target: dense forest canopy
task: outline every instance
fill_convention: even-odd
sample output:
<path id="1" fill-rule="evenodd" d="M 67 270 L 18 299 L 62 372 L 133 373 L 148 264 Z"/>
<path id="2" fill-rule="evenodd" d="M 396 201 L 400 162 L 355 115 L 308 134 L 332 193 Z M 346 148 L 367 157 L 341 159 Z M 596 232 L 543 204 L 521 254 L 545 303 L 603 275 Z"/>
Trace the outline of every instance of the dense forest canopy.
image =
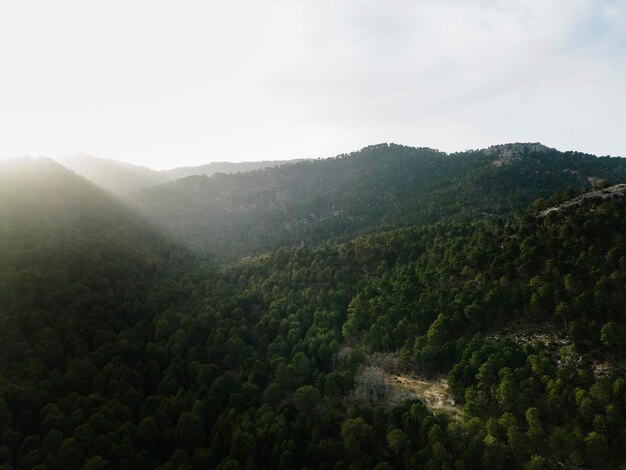
<path id="1" fill-rule="evenodd" d="M 310 162 L 247 174 L 185 180 L 156 190 L 175 209 L 193 184 L 203 205 L 207 194 L 240 196 L 227 207 L 261 206 L 265 212 L 246 211 L 236 224 L 212 246 L 221 246 L 255 214 L 266 231 L 244 232 L 223 259 L 232 259 L 252 239 L 250 253 L 270 249 L 280 221 L 294 220 L 316 207 L 322 213 L 346 207 L 353 225 L 309 223 L 307 243 L 300 247 L 295 233 L 282 229 L 284 246 L 263 255 L 221 266 L 167 238 L 118 199 L 47 159 L 23 159 L 0 163 L 0 459 L 3 468 L 161 468 L 475 469 L 618 468 L 626 463 L 626 375 L 624 371 L 626 328 L 626 195 L 623 186 L 591 190 L 591 186 L 626 181 L 624 161 L 558 152 L 531 144 L 447 156 L 429 150 L 380 145 L 331 161 Z M 282 181 L 284 208 L 271 211 L 278 182 Z M 261 184 L 271 185 L 266 201 L 259 197 Z M 335 188 L 325 196 L 319 187 Z"/>
<path id="2" fill-rule="evenodd" d="M 536 198 L 548 198 L 556 192 L 572 188 L 590 188 L 600 182 L 615 184 L 626 180 L 626 160 L 619 158 L 600 158 L 572 152 L 563 153 L 538 144 L 513 144 L 493 147 L 483 150 L 449 154 L 426 148 L 416 148 L 390 144 L 380 144 L 331 159 L 315 160 L 240 174 L 189 177 L 167 184 L 150 188 L 131 194 L 130 200 L 134 207 L 167 233 L 200 251 L 211 253 L 228 262 L 247 256 L 272 251 L 285 246 L 314 245 L 327 241 L 346 241 L 361 233 L 409 226 L 421 226 L 443 220 L 461 219 L 466 221 L 485 214 L 503 215 L 524 208 Z"/>

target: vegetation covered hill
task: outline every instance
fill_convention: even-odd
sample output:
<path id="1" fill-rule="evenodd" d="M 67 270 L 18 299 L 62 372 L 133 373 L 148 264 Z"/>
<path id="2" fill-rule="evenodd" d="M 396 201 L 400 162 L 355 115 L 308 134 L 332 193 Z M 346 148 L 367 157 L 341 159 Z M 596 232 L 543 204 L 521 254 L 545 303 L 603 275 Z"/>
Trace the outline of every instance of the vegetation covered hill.
<path id="1" fill-rule="evenodd" d="M 217 461 L 244 466 L 253 462 L 279 467 L 332 467 L 337 460 L 353 468 L 541 468 L 616 467 L 625 461 L 626 377 L 623 370 L 624 298 L 626 248 L 623 242 L 626 208 L 624 199 L 594 203 L 544 216 L 531 212 L 512 222 L 496 218 L 471 224 L 446 224 L 366 236 L 340 246 L 284 251 L 235 266 L 206 297 L 208 323 L 215 327 L 211 362 L 238 377 L 241 386 L 221 396 L 223 410 L 216 433 L 208 435 Z M 361 379 L 373 353 L 398 351 L 404 369 L 427 375 L 447 373 L 452 390 L 463 409 L 463 420 L 427 414 L 421 403 L 408 401 L 391 408 L 375 398 L 381 387 Z M 566 341 L 524 339 L 519 323 L 544 329 Z M 286 426 L 283 437 L 267 436 L 267 419 Z M 240 398 L 257 396 L 262 392 L 263 404 L 237 405 Z M 367 387 L 358 393 L 375 399 L 352 402 L 353 387 Z M 517 335 L 502 333 L 508 325 Z"/>
<path id="2" fill-rule="evenodd" d="M 154 264 L 166 260 L 171 251 L 185 252 L 165 237 L 150 227 L 143 218 L 135 213 L 114 196 L 49 159 L 24 157 L 0 162 L 0 235 L 2 239 L 2 253 L 4 260 L 8 255 L 17 259 L 37 260 L 39 256 L 56 257 L 61 265 L 67 262 L 61 255 L 72 252 L 89 256 L 88 250 L 97 248 L 110 249 L 117 246 L 121 253 L 132 254 L 137 262 Z"/>
<path id="3" fill-rule="evenodd" d="M 518 216 L 491 216 L 468 222 L 459 220 L 370 234 L 341 244 L 282 249 L 215 272 L 167 241 L 109 195 L 51 162 L 26 160 L 0 167 L 0 377 L 0 460 L 6 468 L 378 468 L 472 469 L 477 468 L 617 468 L 626 461 L 626 376 L 623 369 L 626 320 L 623 310 L 626 280 L 626 206 L 624 197 L 586 197 L 570 205 L 571 191 L 537 202 Z M 388 400 L 384 377 L 391 373 L 446 378 L 460 414 L 432 413 L 418 397 Z M 583 174 L 583 156 L 572 170 Z M 426 150 L 424 160 L 443 158 Z M 337 160 L 350 166 L 357 156 Z"/>
<path id="4" fill-rule="evenodd" d="M 59 163 L 96 184 L 116 194 L 122 195 L 132 191 L 150 187 L 194 175 L 205 175 L 210 176 L 217 173 L 231 173 L 246 172 L 286 164 L 286 161 L 269 161 L 234 163 L 230 162 L 215 162 L 194 167 L 181 167 L 160 171 L 142 166 L 134 165 L 110 159 L 100 158 L 85 154 L 78 154 L 57 159 Z"/>
<path id="5" fill-rule="evenodd" d="M 109 387 L 116 388 L 110 379 L 126 365 L 136 368 L 137 336 L 143 334 L 156 315 L 172 305 L 182 306 L 190 291 L 177 288 L 185 281 L 181 266 L 189 268 L 189 254 L 152 229 L 139 217 L 106 192 L 50 160 L 24 158 L 0 162 L 0 460 L 6 468 L 20 467 L 77 468 L 84 460 L 76 461 L 76 440 L 68 440 L 86 418 L 100 419 L 118 411 L 120 403 L 113 400 Z M 118 397 L 137 397 L 127 375 L 118 389 Z"/>
<path id="6" fill-rule="evenodd" d="M 305 161 L 296 159 L 297 160 L 272 160 L 249 162 L 215 162 L 193 167 L 179 167 L 168 170 L 164 170 L 159 173 L 164 175 L 171 181 L 187 177 L 200 175 L 209 176 L 219 173 L 229 174 L 242 173 L 295 163 Z"/>
<path id="7" fill-rule="evenodd" d="M 158 171 L 142 166 L 134 165 L 110 159 L 100 158 L 85 154 L 78 154 L 57 159 L 57 161 L 67 168 L 86 178 L 99 186 L 116 194 L 124 194 L 131 191 L 158 185 L 172 180 L 170 178 Z"/>
<path id="8" fill-rule="evenodd" d="M 130 199 L 134 206 L 163 230 L 197 249 L 215 254 L 227 261 L 274 250 L 284 246 L 312 245 L 327 241 L 345 241 L 362 232 L 406 226 L 419 226 L 449 219 L 471 220 L 486 214 L 502 215 L 525 207 L 533 200 L 570 188 L 586 188 L 603 181 L 613 184 L 626 179 L 626 160 L 619 158 L 601 158 L 575 153 L 562 153 L 538 144 L 511 144 L 449 155 L 431 149 L 382 144 L 365 148 L 360 151 L 330 159 L 312 161 L 242 174 L 192 177 L 133 193 Z"/>

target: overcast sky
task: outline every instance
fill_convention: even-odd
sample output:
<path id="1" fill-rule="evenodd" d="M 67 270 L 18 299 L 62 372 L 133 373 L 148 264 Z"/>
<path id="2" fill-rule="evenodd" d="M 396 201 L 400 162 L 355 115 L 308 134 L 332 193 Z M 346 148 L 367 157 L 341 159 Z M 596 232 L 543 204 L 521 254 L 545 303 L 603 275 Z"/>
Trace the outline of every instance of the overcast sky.
<path id="1" fill-rule="evenodd" d="M 579 150 L 601 155 L 626 155 L 626 2 L 622 0 L 303 0 L 108 1 L 23 0 L 0 3 L 0 158 L 26 154 L 56 156 L 81 152 L 161 168 L 225 160 L 236 161 L 331 156 L 383 141 L 455 151 L 517 141 L 537 141 L 562 150 Z"/>

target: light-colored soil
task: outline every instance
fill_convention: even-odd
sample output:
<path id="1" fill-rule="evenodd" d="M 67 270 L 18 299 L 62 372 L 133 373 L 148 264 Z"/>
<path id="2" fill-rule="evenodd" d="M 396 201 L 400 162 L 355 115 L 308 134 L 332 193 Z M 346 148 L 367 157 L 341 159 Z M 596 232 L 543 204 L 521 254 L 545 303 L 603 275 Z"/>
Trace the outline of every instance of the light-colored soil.
<path id="1" fill-rule="evenodd" d="M 395 404 L 406 399 L 416 397 L 422 400 L 427 407 L 433 412 L 440 411 L 444 411 L 450 414 L 453 418 L 458 419 L 461 415 L 461 411 L 460 407 L 456 405 L 450 393 L 446 379 L 442 377 L 432 380 L 408 375 L 390 374 L 385 373 L 385 380 L 391 387 L 388 400 L 390 403 Z"/>
<path id="2" fill-rule="evenodd" d="M 520 322 L 512 322 L 505 328 L 500 330 L 496 330 L 486 336 L 486 341 L 488 342 L 497 340 L 503 337 L 507 337 L 511 339 L 520 346 L 532 345 L 542 343 L 551 351 L 558 353 L 560 348 L 571 345 L 571 342 L 561 325 L 557 326 L 553 324 L 536 324 Z"/>

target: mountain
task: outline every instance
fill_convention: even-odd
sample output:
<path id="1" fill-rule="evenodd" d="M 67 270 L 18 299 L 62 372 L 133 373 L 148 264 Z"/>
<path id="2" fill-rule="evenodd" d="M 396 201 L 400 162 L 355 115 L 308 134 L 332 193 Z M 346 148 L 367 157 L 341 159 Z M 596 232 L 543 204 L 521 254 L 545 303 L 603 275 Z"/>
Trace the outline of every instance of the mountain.
<path id="1" fill-rule="evenodd" d="M 116 194 L 122 195 L 132 191 L 157 185 L 192 175 L 212 175 L 216 173 L 231 173 L 244 172 L 276 166 L 288 163 L 287 161 L 269 161 L 234 163 L 228 162 L 216 162 L 194 167 L 181 167 L 168 170 L 157 171 L 149 168 L 109 159 L 99 158 L 86 154 L 78 154 L 69 156 L 58 158 L 59 163 L 100 186 Z"/>
<path id="2" fill-rule="evenodd" d="M 107 239 L 112 243 L 124 247 L 132 245 L 142 251 L 150 251 L 151 242 L 155 241 L 155 246 L 164 244 L 174 246 L 168 239 L 152 229 L 144 219 L 125 205 L 120 199 L 48 158 L 19 158 L 0 161 L 0 217 L 2 221 L 3 236 L 18 244 L 26 243 L 25 239 L 39 237 L 48 238 L 44 245 L 51 251 L 55 242 L 63 249 L 80 249 L 79 245 Z M 20 235 L 24 231 L 28 232 L 23 239 Z"/>
<path id="3" fill-rule="evenodd" d="M 159 172 L 167 177 L 168 181 L 172 181 L 190 176 L 200 175 L 211 176 L 217 173 L 223 173 L 227 174 L 236 173 L 242 173 L 289 164 L 300 162 L 305 160 L 299 159 L 293 160 L 260 161 L 254 162 L 213 162 L 208 164 L 192 167 L 180 167 L 168 170 L 164 170 Z"/>
<path id="4" fill-rule="evenodd" d="M 331 159 L 309 161 L 242 174 L 191 177 L 129 194 L 130 202 L 158 227 L 196 249 L 216 254 L 225 261 L 274 250 L 283 246 L 307 245 L 347 239 L 366 231 L 427 224 L 459 217 L 468 220 L 488 214 L 503 214 L 523 208 L 537 198 L 548 198 L 558 191 L 591 187 L 601 181 L 616 183 L 626 180 L 626 160 L 619 158 L 601 158 L 573 152 L 564 153 L 538 144 L 507 144 L 480 150 L 449 154 L 426 148 L 414 148 L 391 144 L 380 144 Z"/>
<path id="5" fill-rule="evenodd" d="M 0 464 L 5 468 L 379 468 L 520 468 L 619 468 L 626 463 L 626 317 L 624 313 L 626 274 L 626 197 L 622 185 L 591 189 L 588 178 L 619 178 L 622 160 L 561 153 L 533 144 L 517 144 L 450 156 L 427 149 L 376 147 L 335 159 L 243 174 L 190 178 L 166 186 L 173 189 L 189 180 L 224 184 L 224 188 L 261 181 L 284 189 L 285 207 L 329 210 L 323 205 L 350 190 L 361 197 L 373 190 L 364 207 L 344 196 L 346 209 L 370 222 L 371 233 L 317 245 L 287 247 L 216 269 L 154 229 L 125 202 L 51 160 L 23 158 L 0 162 L 0 378 Z M 413 214 L 423 225 L 381 230 L 403 214 Z M 526 198 L 573 181 L 580 186 L 528 202 Z M 406 200 L 393 202 L 397 212 L 386 212 L 391 193 Z M 312 177 L 319 178 L 300 188 L 303 172 Z M 413 186 L 424 187 L 422 207 Z M 317 186 L 325 184 L 327 200 Z M 391 181 L 409 188 L 387 186 Z"/>
<path id="6" fill-rule="evenodd" d="M 58 424 L 65 412 L 72 413 L 77 399 L 89 404 L 84 417 L 101 421 L 113 405 L 114 374 L 132 375 L 141 346 L 137 331 L 144 335 L 154 318 L 174 302 L 181 308 L 179 285 L 185 274 L 178 269 L 183 262 L 188 269 L 190 257 L 187 252 L 153 230 L 144 220 L 109 193 L 48 158 L 24 158 L 0 161 L 0 377 L 0 464 L 5 468 L 31 468 L 41 465 L 51 468 L 75 468 L 73 433 L 77 423 Z M 127 387 L 119 392 L 129 398 L 133 387 Z M 56 457 L 45 460 L 48 453 Z"/>
<path id="7" fill-rule="evenodd" d="M 24 157 L 0 162 L 0 306 L 5 327 L 7 321 L 28 322 L 33 328 L 43 322 L 54 327 L 58 315 L 88 314 L 93 305 L 112 310 L 104 316 L 112 315 L 123 322 L 126 315 L 133 318 L 137 311 L 148 308 L 147 291 L 151 277 L 164 272 L 179 257 L 185 258 L 187 252 L 150 227 L 148 223 L 111 194 L 49 159 Z M 125 296 L 134 302 L 147 302 L 142 308 L 126 303 Z"/>
<path id="8" fill-rule="evenodd" d="M 626 198 L 596 198 L 544 215 L 532 209 L 513 217 L 491 217 L 468 223 L 454 222 L 366 235 L 344 244 L 284 250 L 236 264 L 224 273 L 219 292 L 206 292 L 202 311 L 207 312 L 209 360 L 221 370 L 240 371 L 238 379 L 225 371 L 217 388 L 208 394 L 222 411 L 210 432 L 214 462 L 235 467 L 252 461 L 264 468 L 331 467 L 339 462 L 351 468 L 557 468 L 618 467 L 626 461 L 625 405 L 626 377 L 624 366 L 626 318 L 624 314 Z M 254 396 L 263 396 L 261 405 L 254 403 Z"/>
<path id="9" fill-rule="evenodd" d="M 157 171 L 146 167 L 134 165 L 110 159 L 99 158 L 84 154 L 78 154 L 70 156 L 59 158 L 58 162 L 101 187 L 117 194 L 124 194 L 130 191 L 148 187 L 164 183 L 170 180 L 167 176 Z"/>

